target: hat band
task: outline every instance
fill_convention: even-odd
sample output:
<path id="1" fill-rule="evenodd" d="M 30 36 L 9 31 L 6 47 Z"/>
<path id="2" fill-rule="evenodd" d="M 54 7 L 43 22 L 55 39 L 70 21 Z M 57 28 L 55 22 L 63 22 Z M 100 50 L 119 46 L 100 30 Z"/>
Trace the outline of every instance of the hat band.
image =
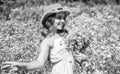
<path id="1" fill-rule="evenodd" d="M 62 10 L 62 8 L 58 8 L 58 10 Z"/>

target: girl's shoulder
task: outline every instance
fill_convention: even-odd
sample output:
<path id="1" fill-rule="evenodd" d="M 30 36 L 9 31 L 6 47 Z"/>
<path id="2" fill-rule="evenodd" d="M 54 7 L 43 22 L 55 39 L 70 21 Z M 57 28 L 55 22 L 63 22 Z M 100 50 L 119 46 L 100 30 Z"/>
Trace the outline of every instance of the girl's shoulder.
<path id="1" fill-rule="evenodd" d="M 45 44 L 46 44 L 51 47 L 53 47 L 56 42 L 58 43 L 58 42 L 62 40 L 62 37 L 60 37 L 56 35 L 56 36 L 47 37 L 41 42 Z"/>
<path id="2" fill-rule="evenodd" d="M 45 38 L 42 42 L 42 44 L 44 44 L 51 47 L 52 45 L 53 47 L 54 41 L 52 38 Z"/>

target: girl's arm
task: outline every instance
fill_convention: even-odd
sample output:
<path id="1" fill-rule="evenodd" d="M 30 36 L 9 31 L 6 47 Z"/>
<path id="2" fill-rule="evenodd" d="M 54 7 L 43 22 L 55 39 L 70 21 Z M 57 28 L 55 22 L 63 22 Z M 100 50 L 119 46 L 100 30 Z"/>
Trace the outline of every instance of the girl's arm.
<path id="1" fill-rule="evenodd" d="M 48 41 L 50 40 L 46 39 L 42 41 L 40 48 L 41 50 L 37 59 L 37 60 L 34 61 L 29 63 L 24 63 L 21 65 L 27 66 L 25 67 L 29 70 L 38 68 L 42 68 L 44 65 L 48 57 L 49 50 L 49 46 L 50 47 L 48 43 L 50 42 Z"/>
<path id="2" fill-rule="evenodd" d="M 41 44 L 40 48 L 40 52 L 38 57 L 37 60 L 36 60 L 32 62 L 27 63 L 19 62 L 5 62 L 1 63 L 5 66 L 2 67 L 2 69 L 6 69 L 7 67 L 14 66 L 22 66 L 26 67 L 27 70 L 31 70 L 39 68 L 42 68 L 44 65 L 47 59 L 49 51 L 49 46 L 50 48 L 49 44 L 51 44 L 48 42 L 52 42 L 48 40 L 50 39 L 44 39 Z M 5 64 L 7 65 L 4 65 Z"/>

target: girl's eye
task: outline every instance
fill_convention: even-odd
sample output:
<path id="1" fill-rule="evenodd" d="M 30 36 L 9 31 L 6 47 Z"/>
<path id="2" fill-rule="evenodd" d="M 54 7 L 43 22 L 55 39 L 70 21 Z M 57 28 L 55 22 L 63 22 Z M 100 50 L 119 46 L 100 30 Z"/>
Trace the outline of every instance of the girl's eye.
<path id="1" fill-rule="evenodd" d="M 62 19 L 62 17 L 61 16 L 57 16 L 56 19 Z"/>
<path id="2" fill-rule="evenodd" d="M 64 19 L 65 16 L 63 15 L 56 15 L 56 19 Z"/>

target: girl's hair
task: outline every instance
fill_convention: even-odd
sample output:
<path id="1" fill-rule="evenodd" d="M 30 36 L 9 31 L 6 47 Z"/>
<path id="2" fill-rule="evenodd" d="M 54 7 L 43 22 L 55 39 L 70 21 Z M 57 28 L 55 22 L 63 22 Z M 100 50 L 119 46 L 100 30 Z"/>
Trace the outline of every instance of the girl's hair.
<path id="1" fill-rule="evenodd" d="M 54 23 L 55 14 L 53 14 L 49 16 L 48 17 L 43 24 L 43 28 L 47 29 L 48 31 L 49 29 Z"/>
<path id="2" fill-rule="evenodd" d="M 43 27 L 44 29 L 42 33 L 43 36 L 46 37 L 48 33 L 50 30 L 49 30 L 52 25 L 54 24 L 55 14 L 51 14 L 53 15 L 48 16 L 44 23 L 43 22 Z"/>

